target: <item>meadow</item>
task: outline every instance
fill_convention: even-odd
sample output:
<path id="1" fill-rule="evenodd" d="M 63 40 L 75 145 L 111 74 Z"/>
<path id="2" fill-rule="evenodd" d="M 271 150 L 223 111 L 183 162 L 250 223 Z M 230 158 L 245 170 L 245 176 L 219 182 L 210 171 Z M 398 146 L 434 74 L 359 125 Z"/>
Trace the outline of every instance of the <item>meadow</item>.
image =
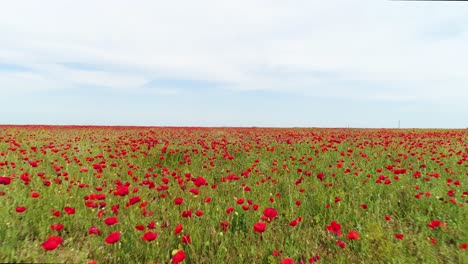
<path id="1" fill-rule="evenodd" d="M 0 263 L 59 263 L 467 263 L 468 233 L 467 227 L 468 130 L 365 129 L 271 128 L 201 128 L 37 126 L 0 126 Z"/>

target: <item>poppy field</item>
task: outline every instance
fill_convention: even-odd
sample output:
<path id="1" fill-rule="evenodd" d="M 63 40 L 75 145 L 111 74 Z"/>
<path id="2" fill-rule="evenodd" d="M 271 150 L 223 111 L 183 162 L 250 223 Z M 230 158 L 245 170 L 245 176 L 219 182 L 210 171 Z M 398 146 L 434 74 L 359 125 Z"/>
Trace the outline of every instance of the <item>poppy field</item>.
<path id="1" fill-rule="evenodd" d="M 246 128 L 101 127 L 56 126 L 0 126 L 0 262 L 61 263 L 467 263 L 468 233 L 468 130 L 392 130 L 388 129 Z"/>

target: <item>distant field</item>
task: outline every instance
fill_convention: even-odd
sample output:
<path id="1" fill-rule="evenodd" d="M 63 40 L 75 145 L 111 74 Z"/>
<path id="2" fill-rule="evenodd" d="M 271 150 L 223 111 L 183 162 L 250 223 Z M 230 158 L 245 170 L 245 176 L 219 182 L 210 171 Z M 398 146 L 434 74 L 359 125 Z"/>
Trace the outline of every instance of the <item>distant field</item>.
<path id="1" fill-rule="evenodd" d="M 468 263 L 468 188 L 468 130 L 312 129 L 234 128 L 68 127 L 39 126 L 0 126 L 0 262 L 67 263 L 369 263 Z"/>

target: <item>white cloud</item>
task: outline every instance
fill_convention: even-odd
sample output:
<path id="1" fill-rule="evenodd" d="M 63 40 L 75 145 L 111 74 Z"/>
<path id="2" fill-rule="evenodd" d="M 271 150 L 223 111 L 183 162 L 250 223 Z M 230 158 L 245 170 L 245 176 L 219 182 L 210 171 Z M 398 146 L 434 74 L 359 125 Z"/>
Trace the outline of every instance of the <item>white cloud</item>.
<path id="1" fill-rule="evenodd" d="M 16 63 L 34 69 L 32 73 L 8 73 L 0 78 L 0 89 L 11 87 L 18 91 L 36 89 L 66 89 L 83 85 L 110 87 L 122 90 L 136 89 L 157 76 L 172 78 L 209 80 L 233 83 L 226 89 L 245 90 L 268 90 L 334 97 L 350 97 L 358 99 L 399 100 L 440 100 L 442 87 L 445 94 L 460 98 L 468 98 L 468 76 L 463 72 L 468 66 L 468 25 L 467 13 L 456 3 L 425 3 L 382 1 L 215 1 L 187 1 L 183 3 L 166 1 L 60 1 L 10 2 L 0 7 L 0 31 L 2 38 L 0 45 L 0 63 Z M 78 62 L 101 66 L 105 69 L 98 71 L 66 68 L 59 63 Z M 445 28 L 457 24 L 457 30 L 448 35 L 440 34 Z M 366 83 L 366 87 L 347 86 L 359 82 Z M 159 93 L 175 93 L 162 87 Z M 319 71 L 326 75 L 316 75 Z"/>

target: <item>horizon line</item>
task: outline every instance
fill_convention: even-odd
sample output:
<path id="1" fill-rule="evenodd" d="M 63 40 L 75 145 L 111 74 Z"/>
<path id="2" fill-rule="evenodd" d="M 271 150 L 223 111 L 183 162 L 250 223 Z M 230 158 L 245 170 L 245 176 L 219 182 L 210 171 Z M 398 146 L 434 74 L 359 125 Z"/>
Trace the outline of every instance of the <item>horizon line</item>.
<path id="1" fill-rule="evenodd" d="M 191 126 L 169 125 L 115 125 L 75 124 L 0 124 L 0 128 L 7 127 L 77 127 L 104 128 L 169 128 L 219 128 L 219 129 L 223 128 L 232 129 L 242 128 L 249 129 L 247 128 L 260 129 L 379 129 L 402 130 L 422 130 L 426 129 L 443 130 L 464 130 L 468 129 L 468 127 L 464 128 L 451 128 L 429 127 L 422 127 L 418 128 L 414 127 L 401 128 L 395 127 L 354 127 L 350 126 L 346 127 L 342 127 L 308 126 L 202 126 Z"/>

